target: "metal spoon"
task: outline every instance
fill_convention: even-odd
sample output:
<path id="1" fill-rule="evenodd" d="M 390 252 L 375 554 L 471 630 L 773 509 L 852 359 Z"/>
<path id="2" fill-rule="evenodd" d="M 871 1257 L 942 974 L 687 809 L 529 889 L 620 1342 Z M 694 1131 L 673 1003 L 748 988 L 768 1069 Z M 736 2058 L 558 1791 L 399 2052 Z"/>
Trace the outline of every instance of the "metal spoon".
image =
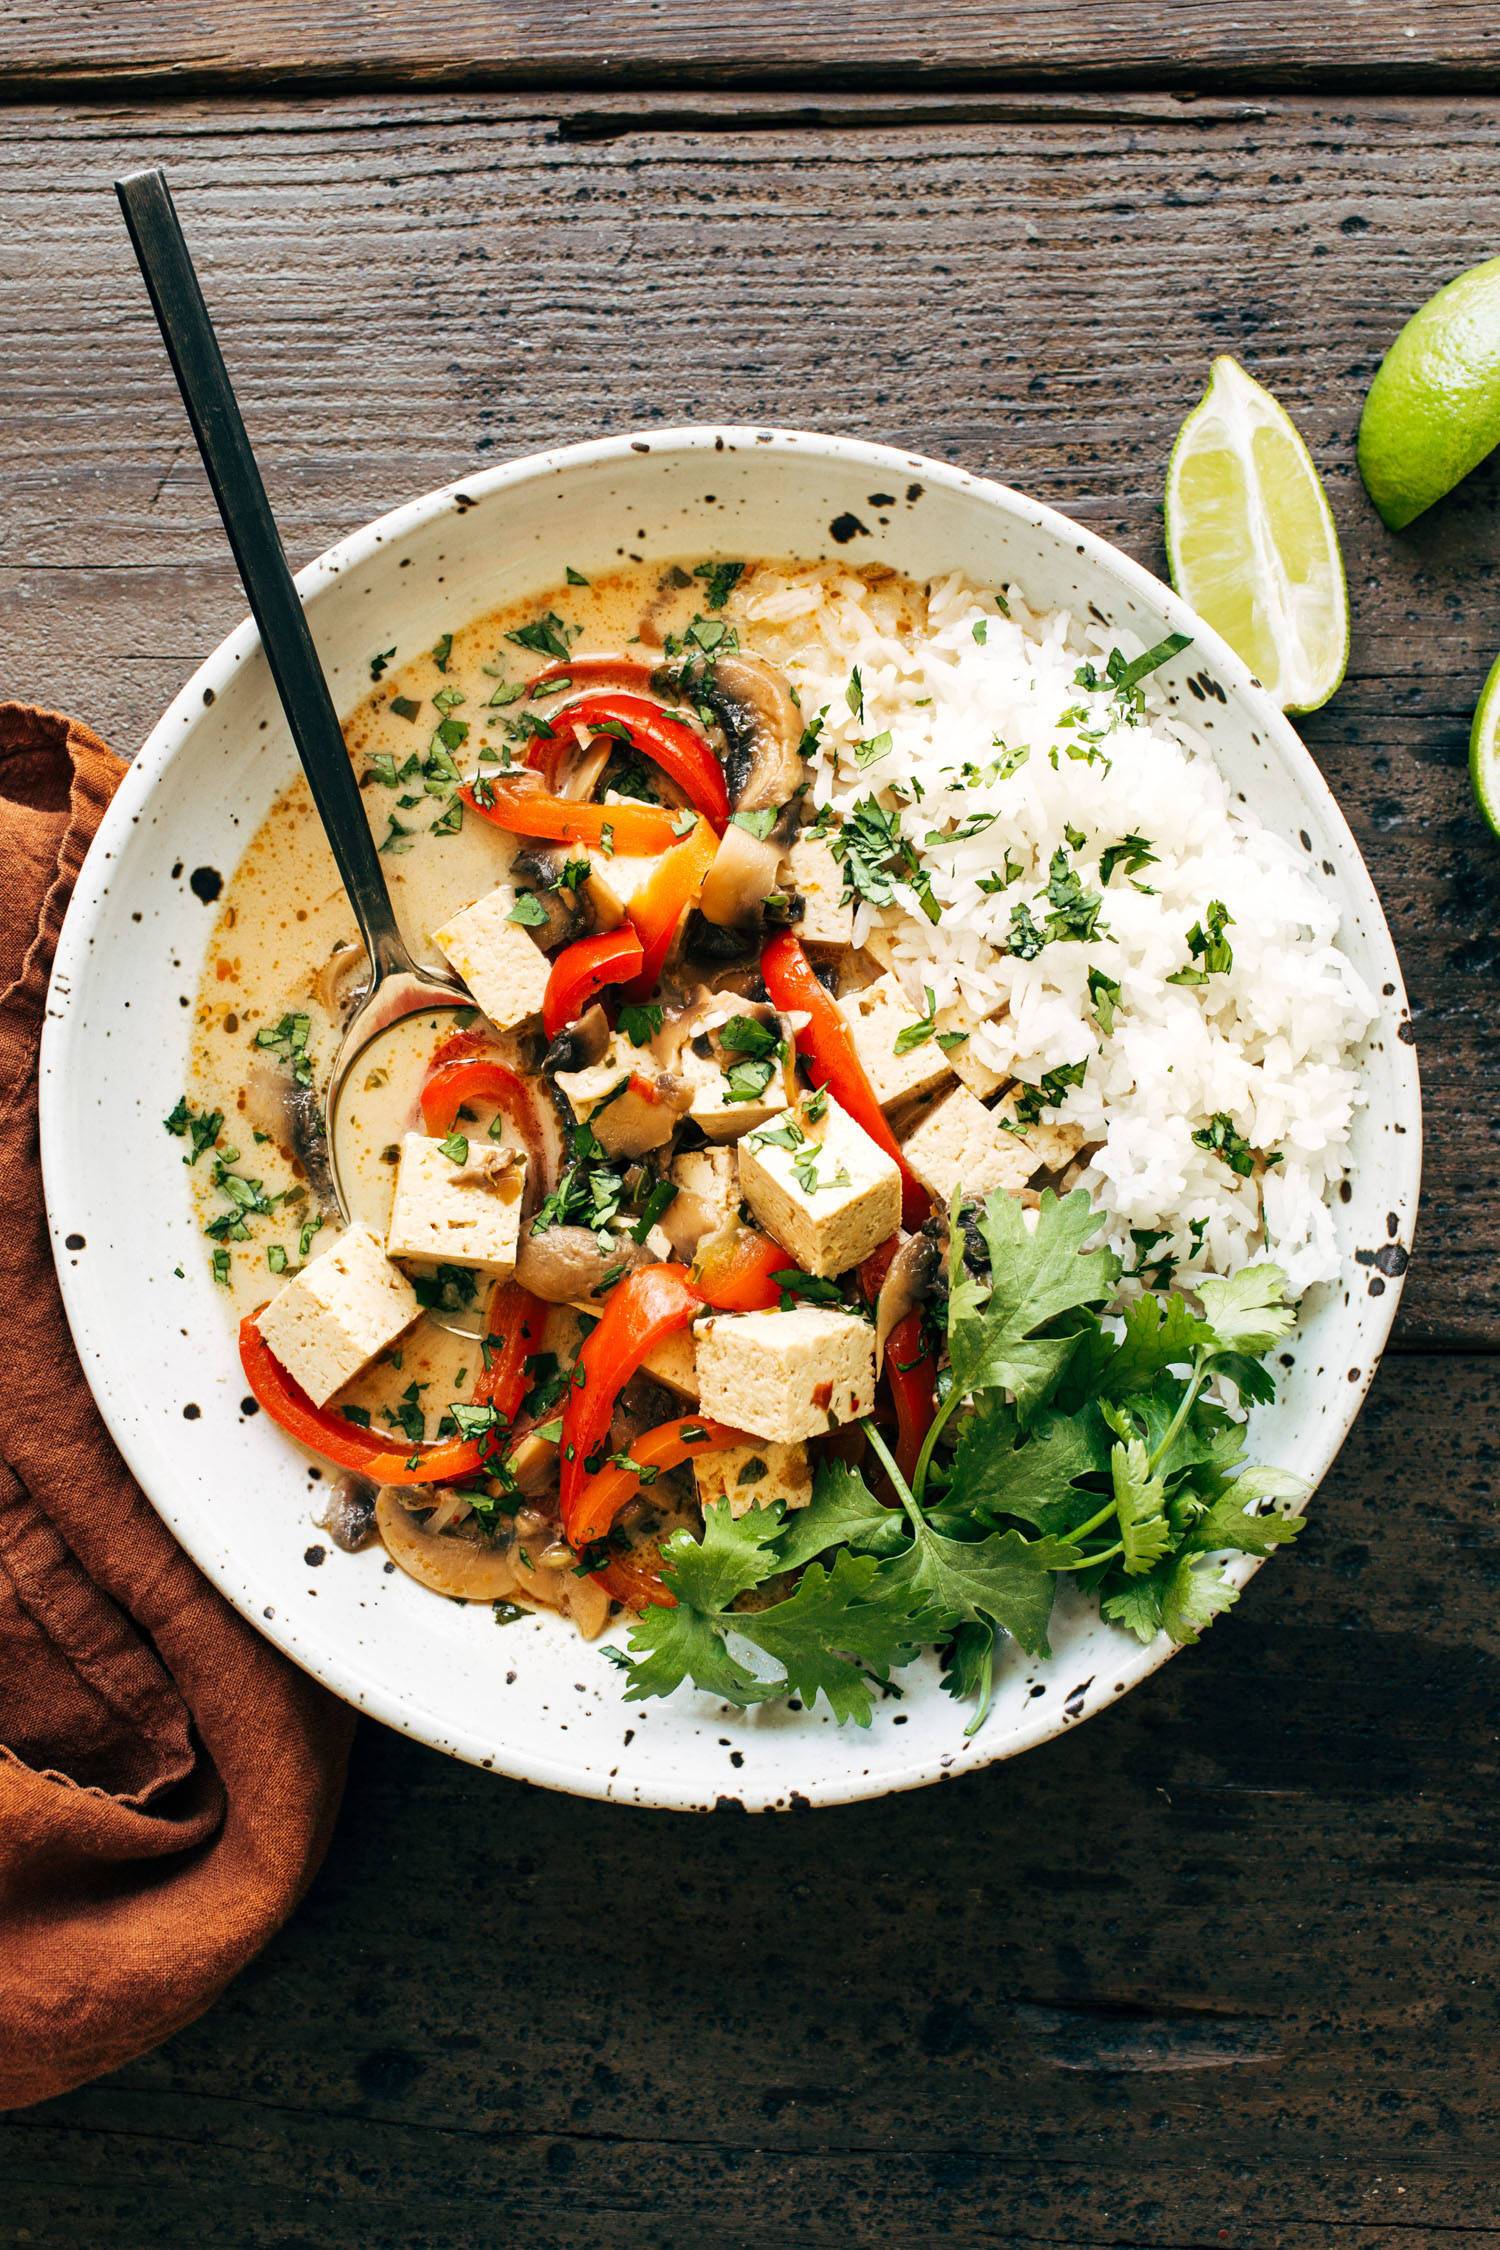
<path id="1" fill-rule="evenodd" d="M 414 961 L 399 927 L 342 732 L 164 174 L 155 168 L 116 181 L 116 192 L 298 755 L 364 943 L 370 972 L 341 1036 L 328 1086 L 324 1115 L 330 1174 L 343 1219 L 353 1215 L 339 1167 L 336 1110 L 351 1074 L 372 1041 L 408 1015 L 446 1006 L 473 1008 L 472 997 L 454 978 Z"/>

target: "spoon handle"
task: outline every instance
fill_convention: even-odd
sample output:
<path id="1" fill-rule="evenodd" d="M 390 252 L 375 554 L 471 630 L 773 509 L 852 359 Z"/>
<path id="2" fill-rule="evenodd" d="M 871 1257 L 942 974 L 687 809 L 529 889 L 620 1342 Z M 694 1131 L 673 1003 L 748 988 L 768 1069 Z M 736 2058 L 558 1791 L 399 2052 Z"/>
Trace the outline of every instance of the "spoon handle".
<path id="1" fill-rule="evenodd" d="M 116 181 L 116 192 L 192 428 L 299 757 L 379 983 L 388 972 L 414 967 L 397 921 L 345 742 L 164 173 L 154 168 Z"/>

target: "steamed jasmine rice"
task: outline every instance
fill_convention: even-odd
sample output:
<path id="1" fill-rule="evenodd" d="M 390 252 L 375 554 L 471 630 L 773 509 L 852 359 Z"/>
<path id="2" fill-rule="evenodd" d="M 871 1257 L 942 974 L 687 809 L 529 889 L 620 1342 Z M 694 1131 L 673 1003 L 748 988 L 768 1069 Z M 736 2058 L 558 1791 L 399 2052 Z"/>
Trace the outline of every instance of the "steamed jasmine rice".
<path id="1" fill-rule="evenodd" d="M 1377 1009 L 1337 942 L 1338 914 L 1296 849 L 1272 834 L 1229 789 L 1201 732 L 1169 706 L 1161 670 L 1120 681 L 1139 648 L 1066 613 L 1034 613 L 1019 590 L 983 591 L 956 575 L 932 583 L 918 615 L 909 585 L 836 569 L 758 570 L 734 604 L 757 645 L 786 668 L 808 720 L 822 713 L 810 795 L 845 825 L 873 806 L 913 849 L 883 901 L 859 898 L 854 940 L 890 963 L 916 1013 L 961 1007 L 974 1059 L 1029 1089 L 1041 1119 L 1075 1125 L 1088 1151 L 1067 1182 L 1088 1189 L 1129 1272 L 1229 1272 L 1260 1256 L 1275 1260 L 1295 1296 L 1340 1270 L 1328 1198 L 1343 1174 L 1358 1081 L 1352 1058 Z"/>

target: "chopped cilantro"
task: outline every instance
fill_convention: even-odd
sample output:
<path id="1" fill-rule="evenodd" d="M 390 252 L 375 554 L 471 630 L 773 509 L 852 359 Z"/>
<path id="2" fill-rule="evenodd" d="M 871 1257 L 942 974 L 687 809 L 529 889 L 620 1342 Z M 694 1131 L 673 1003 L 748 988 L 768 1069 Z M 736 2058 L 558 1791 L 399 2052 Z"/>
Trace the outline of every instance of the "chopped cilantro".
<path id="1" fill-rule="evenodd" d="M 191 1152 L 183 1159 L 184 1164 L 191 1166 L 216 1142 L 224 1122 L 223 1112 L 218 1110 L 195 1112 L 183 1096 L 163 1122 L 166 1130 L 176 1137 L 188 1137 Z"/>
<path id="2" fill-rule="evenodd" d="M 893 1043 L 895 1055 L 902 1057 L 933 1038 L 936 1032 L 936 1016 L 935 995 L 932 987 L 926 986 L 924 992 L 928 1010 L 922 1018 L 907 1025 L 897 1035 Z"/>
<path id="3" fill-rule="evenodd" d="M 721 610 L 746 569 L 743 562 L 726 561 L 714 563 L 703 563 L 695 567 L 692 576 L 707 581 L 706 604 L 711 611 Z"/>
<path id="4" fill-rule="evenodd" d="M 275 1025 L 261 1027 L 255 1032 L 252 1044 L 259 1050 L 275 1052 L 288 1066 L 296 1083 L 305 1086 L 312 1084 L 313 1068 L 308 1049 L 311 1026 L 309 1015 L 301 1012 L 286 1012 Z"/>
<path id="5" fill-rule="evenodd" d="M 626 1003 L 619 1009 L 619 1026 L 635 1048 L 643 1048 L 661 1030 L 664 1019 L 664 1008 L 660 1003 Z"/>
<path id="6" fill-rule="evenodd" d="M 543 617 L 505 635 L 510 642 L 527 650 L 565 662 L 570 654 L 567 636 L 568 629 L 554 612 L 549 611 Z"/>

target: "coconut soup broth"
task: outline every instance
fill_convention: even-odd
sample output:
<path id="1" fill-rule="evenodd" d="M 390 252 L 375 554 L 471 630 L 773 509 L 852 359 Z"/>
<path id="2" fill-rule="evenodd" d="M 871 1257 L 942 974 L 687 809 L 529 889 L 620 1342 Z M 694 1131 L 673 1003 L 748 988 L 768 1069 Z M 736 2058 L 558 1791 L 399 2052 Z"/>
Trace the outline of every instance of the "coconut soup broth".
<path id="1" fill-rule="evenodd" d="M 221 1240 L 214 1265 L 234 1321 L 257 1308 L 338 1225 L 313 1148 L 294 1128 L 298 1104 L 315 1119 L 339 1036 L 341 1003 L 362 971 L 356 925 L 301 777 L 277 799 L 227 886 L 197 998 L 189 1100 L 227 1119 L 221 1146 L 192 1169 L 205 1226 L 233 1211 L 212 1180 L 214 1155 L 258 1182 L 273 1211 L 244 1217 L 249 1240 Z M 705 587 L 687 567 L 628 566 L 587 586 L 569 585 L 482 616 L 402 668 L 386 670 L 344 728 L 401 925 L 416 955 L 442 966 L 429 933 L 506 876 L 512 840 L 456 802 L 453 790 L 484 756 L 523 758 L 526 710 L 546 711 L 518 693 L 550 657 L 507 638 L 548 615 L 562 622 L 574 653 L 634 647 L 650 653 L 703 609 Z M 340 1108 L 340 1164 L 359 1214 L 382 1231 L 389 1215 L 401 1135 L 422 1128 L 417 1094 L 436 1045 L 467 1018 L 444 1009 L 410 1020 L 383 1038 Z M 478 1371 L 478 1341 L 422 1319 L 396 1349 L 340 1392 L 337 1404 L 370 1411 L 380 1425 L 399 1409 L 407 1435 L 432 1437 L 445 1402 L 464 1395 Z M 289 1045 L 256 1046 L 289 1016 L 306 1018 L 304 1087 L 287 1102 Z M 570 1359 L 578 1337 L 574 1316 L 560 1307 L 550 1313 L 546 1345 Z M 448 1309 L 459 1323 L 482 1329 L 483 1287 L 459 1304 L 450 1283 Z M 477 1131 L 486 1132 L 494 1112 L 475 1104 Z M 650 784 L 667 803 L 673 790 L 654 772 Z"/>

